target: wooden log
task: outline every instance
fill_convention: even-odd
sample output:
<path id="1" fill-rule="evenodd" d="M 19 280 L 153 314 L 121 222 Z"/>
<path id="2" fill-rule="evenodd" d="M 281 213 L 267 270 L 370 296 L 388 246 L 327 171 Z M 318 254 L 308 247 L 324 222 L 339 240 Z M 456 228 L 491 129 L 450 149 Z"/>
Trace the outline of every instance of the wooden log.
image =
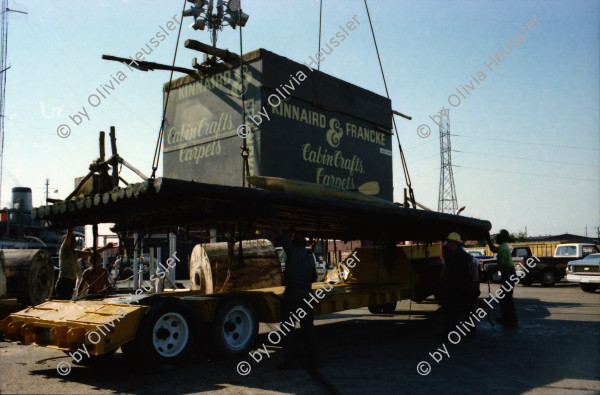
<path id="1" fill-rule="evenodd" d="M 27 250 L 9 249 L 4 251 L 4 270 L 7 282 L 6 286 L 7 290 L 6 295 L 7 298 L 16 298 L 21 303 L 25 305 L 36 305 L 51 297 L 55 281 L 54 269 L 50 255 L 46 250 Z"/>
<path id="2" fill-rule="evenodd" d="M 225 242 L 221 243 L 203 244 L 196 245 L 192 252 L 190 262 L 190 277 L 192 290 L 202 290 L 206 293 L 218 293 L 233 290 L 244 290 L 282 286 L 282 278 L 281 265 L 274 246 L 269 240 L 260 239 L 257 240 L 242 241 L 243 265 L 239 264 L 239 243 L 234 244 L 231 259 L 230 255 L 230 246 Z"/>
<path id="3" fill-rule="evenodd" d="M 3 250 L 0 250 L 0 298 L 4 298 L 6 294 L 7 288 L 6 282 L 7 284 L 6 276 L 4 268 L 4 254 Z"/>

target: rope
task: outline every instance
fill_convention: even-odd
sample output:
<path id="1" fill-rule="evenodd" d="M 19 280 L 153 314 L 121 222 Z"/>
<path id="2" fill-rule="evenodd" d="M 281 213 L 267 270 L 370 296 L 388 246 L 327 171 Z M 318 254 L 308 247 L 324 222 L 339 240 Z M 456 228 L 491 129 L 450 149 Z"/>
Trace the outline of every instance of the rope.
<path id="1" fill-rule="evenodd" d="M 168 89 L 166 99 L 163 108 L 161 124 L 158 137 L 152 164 L 152 173 L 150 179 L 155 179 L 156 171 L 157 170 L 160 158 L 160 146 L 161 148 L 164 133 L 165 117 L 171 90 L 171 86 L 174 70 L 178 49 L 178 48 L 182 26 L 183 24 L 179 22 L 179 29 L 178 33 L 176 46 L 174 54 L 170 76 Z M 181 15 L 183 15 L 186 5 L 186 0 L 183 0 L 183 7 Z"/>
<path id="2" fill-rule="evenodd" d="M 392 121 L 398 144 L 405 180 L 407 184 L 409 191 L 410 199 L 414 209 L 416 207 L 416 203 L 409 173 L 405 158 L 404 153 L 402 149 L 396 124 L 394 117 L 392 115 Z M 381 72 L 386 93 L 388 100 L 390 97 L 380 56 L 370 15 L 367 3 L 367 0 L 364 0 L 364 2 L 373 38 L 378 60 Z"/>

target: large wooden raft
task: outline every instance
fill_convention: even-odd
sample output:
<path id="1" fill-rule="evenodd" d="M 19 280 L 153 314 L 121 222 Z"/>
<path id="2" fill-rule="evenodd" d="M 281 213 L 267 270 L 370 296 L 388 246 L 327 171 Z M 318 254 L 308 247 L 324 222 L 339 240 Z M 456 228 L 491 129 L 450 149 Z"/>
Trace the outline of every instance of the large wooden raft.
<path id="1" fill-rule="evenodd" d="M 274 217 L 281 226 L 292 226 L 316 237 L 343 240 L 400 240 L 433 241 L 444 239 L 449 232 L 459 232 L 464 239 L 479 240 L 484 239 L 491 228 L 490 222 L 473 218 L 403 207 L 340 199 L 242 187 L 225 186 L 162 178 L 120 188 L 108 193 L 85 196 L 33 209 L 33 216 L 37 219 L 50 221 L 52 225 L 59 228 L 98 223 L 115 223 L 117 229 L 136 231 L 140 229 L 173 226 L 185 226 L 191 229 L 250 227 L 257 229 L 270 228 L 268 217 Z"/>

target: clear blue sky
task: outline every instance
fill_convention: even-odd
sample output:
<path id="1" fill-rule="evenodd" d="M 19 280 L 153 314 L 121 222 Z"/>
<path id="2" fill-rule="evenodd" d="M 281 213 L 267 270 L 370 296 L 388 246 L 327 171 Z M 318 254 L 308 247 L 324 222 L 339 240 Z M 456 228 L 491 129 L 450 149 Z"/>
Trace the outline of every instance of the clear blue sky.
<path id="1" fill-rule="evenodd" d="M 412 121 L 396 119 L 418 202 L 436 210 L 439 184 L 439 132 L 430 117 L 444 106 L 449 108 L 453 137 L 455 181 L 459 206 L 466 205 L 465 215 L 491 220 L 494 232 L 503 227 L 514 233 L 527 228 L 530 235 L 566 233 L 591 234 L 600 223 L 600 25 L 600 2 L 594 1 L 400 1 L 370 0 L 369 6 L 394 109 L 414 117 Z M 183 1 L 19 1 L 29 13 L 28 17 L 10 16 L 9 32 L 5 135 L 2 207 L 8 204 L 12 186 L 30 186 L 34 192 L 34 206 L 42 203 L 45 179 L 50 178 L 52 197 L 63 198 L 73 190 L 73 178 L 86 174 L 88 165 L 97 155 L 98 131 L 116 125 L 120 154 L 144 172 L 149 174 L 161 115 L 162 83 L 168 80 L 169 72 L 127 72 L 127 78 L 97 107 L 89 110 L 90 120 L 73 129 L 70 138 L 58 138 L 56 128 L 78 112 L 99 85 L 108 83 L 122 65 L 101 60 L 101 55 L 133 56 L 174 16 L 180 14 Z M 302 63 L 317 52 L 319 1 L 243 1 L 242 7 L 251 16 L 244 32 L 244 52 L 262 47 Z M 354 14 L 362 24 L 322 63 L 322 71 L 381 94 L 385 94 L 363 2 L 355 0 L 324 0 L 322 39 L 327 40 Z M 198 54 L 182 46 L 187 38 L 208 42 L 208 33 L 188 29 L 191 19 L 185 18 L 177 64 L 187 68 Z M 509 55 L 491 71 L 484 65 L 535 17 L 538 23 Z M 449 105 L 447 98 L 481 70 L 487 75 L 456 108 Z M 174 31 L 146 60 L 171 64 L 177 38 Z M 239 32 L 226 28 L 220 33 L 219 46 L 239 53 Z M 397 147 L 394 151 L 396 200 L 401 200 L 404 184 Z M 433 129 L 430 138 L 420 138 L 415 131 L 420 124 L 427 124 Z"/>

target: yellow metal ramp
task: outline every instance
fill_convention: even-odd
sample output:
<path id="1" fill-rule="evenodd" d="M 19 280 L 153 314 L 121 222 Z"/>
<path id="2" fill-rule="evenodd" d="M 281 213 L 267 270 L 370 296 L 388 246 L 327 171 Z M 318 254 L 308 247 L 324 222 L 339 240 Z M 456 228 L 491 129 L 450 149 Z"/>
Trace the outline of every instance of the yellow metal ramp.
<path id="1" fill-rule="evenodd" d="M 55 300 L 45 302 L 41 304 L 12 314 L 0 322 L 0 331 L 5 339 L 25 343 L 66 350 L 73 350 L 85 343 L 88 351 L 94 355 L 101 355 L 111 351 L 134 338 L 141 318 L 148 307 L 134 304 L 123 303 L 118 299 L 63 301 Z"/>

